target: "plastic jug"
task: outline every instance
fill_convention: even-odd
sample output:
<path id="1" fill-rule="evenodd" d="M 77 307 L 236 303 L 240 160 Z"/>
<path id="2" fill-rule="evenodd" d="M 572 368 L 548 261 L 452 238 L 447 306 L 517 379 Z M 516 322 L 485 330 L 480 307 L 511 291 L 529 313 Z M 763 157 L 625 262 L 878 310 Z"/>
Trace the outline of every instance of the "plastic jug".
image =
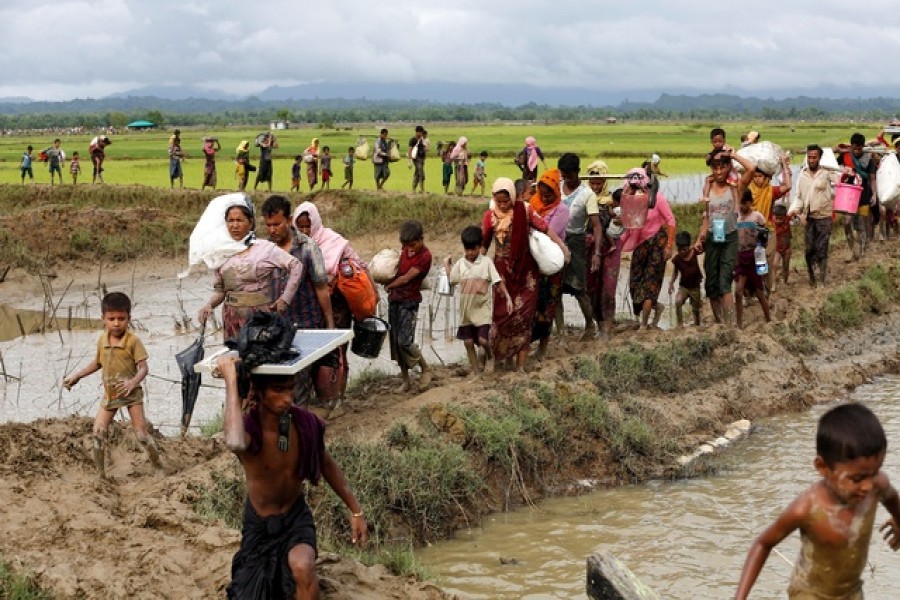
<path id="1" fill-rule="evenodd" d="M 766 248 L 761 244 L 757 244 L 754 250 L 754 256 L 756 271 L 759 276 L 766 275 L 769 271 L 766 254 Z"/>

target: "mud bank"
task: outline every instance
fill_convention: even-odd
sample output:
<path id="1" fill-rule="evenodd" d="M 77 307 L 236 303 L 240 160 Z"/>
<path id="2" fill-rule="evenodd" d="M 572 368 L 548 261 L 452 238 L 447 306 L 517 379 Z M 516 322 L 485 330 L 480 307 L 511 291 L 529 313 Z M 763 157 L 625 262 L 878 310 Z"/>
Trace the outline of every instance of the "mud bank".
<path id="1" fill-rule="evenodd" d="M 763 324 L 758 306 L 747 308 L 747 328 L 740 332 L 715 325 L 672 331 L 632 331 L 624 324 L 611 342 L 580 341 L 576 330 L 554 340 L 547 358 L 533 365 L 526 377 L 504 372 L 473 382 L 459 365 L 436 366 L 434 383 L 414 395 L 396 393 L 397 380 L 383 377 L 359 385 L 345 403 L 345 412 L 329 421 L 328 438 L 342 448 L 377 442 L 398 456 L 415 444 L 399 439 L 399 432 L 464 452 L 467 466 L 483 483 L 468 497 L 445 497 L 440 520 L 424 528 L 411 508 L 389 503 L 370 489 L 359 490 L 366 513 L 382 513 L 373 525 L 383 543 L 419 543 L 441 538 L 493 511 L 519 506 L 545 496 L 579 492 L 579 480 L 605 487 L 652 478 L 686 476 L 675 460 L 735 420 L 801 411 L 815 403 L 831 401 L 878 374 L 900 371 L 900 314 L 896 302 L 900 245 L 896 239 L 876 246 L 862 262 L 843 263 L 845 249 L 836 249 L 834 275 L 826 288 L 812 288 L 798 280 L 773 292 L 775 323 Z M 89 448 L 90 420 L 80 417 L 0 425 L 0 450 L 6 458 L 0 466 L 0 555 L 15 567 L 32 571 L 40 585 L 58 597 L 222 598 L 240 532 L 195 510 L 203 502 L 233 503 L 239 492 L 209 497 L 239 471 L 235 459 L 215 440 L 196 437 L 159 439 L 166 474 L 155 475 L 129 432 L 116 428 L 111 443 L 111 482 L 98 482 L 91 466 Z M 367 567 L 352 559 L 323 552 L 319 570 L 326 598 L 447 598 L 431 584 L 390 576 L 384 567 Z M 343 540 L 339 521 L 322 507 L 334 499 L 318 490 L 312 494 L 323 536 Z M 891 295 L 863 286 L 864 274 L 878 263 Z M 862 316 L 858 325 L 839 325 L 832 317 L 849 315 L 853 307 Z M 437 257 L 457 246 L 450 238 L 431 249 Z M 856 285 L 860 289 L 852 297 L 841 290 Z M 843 310 L 841 301 L 862 303 Z M 366 467 L 355 463 L 347 472 Z"/>

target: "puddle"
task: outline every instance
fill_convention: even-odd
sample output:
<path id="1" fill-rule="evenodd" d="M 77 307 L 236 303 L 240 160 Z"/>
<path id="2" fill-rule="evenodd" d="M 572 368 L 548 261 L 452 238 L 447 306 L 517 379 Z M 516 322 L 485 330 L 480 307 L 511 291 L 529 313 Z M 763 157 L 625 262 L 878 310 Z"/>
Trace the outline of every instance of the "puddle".
<path id="1" fill-rule="evenodd" d="M 97 329 L 102 326 L 102 320 L 76 316 L 79 312 L 73 307 L 68 307 L 63 311 L 58 312 L 56 316 L 52 317 L 45 311 L 41 311 L 15 308 L 7 305 L 0 305 L 0 342 L 7 341 L 27 335 L 57 331 L 66 331 L 90 329 Z"/>

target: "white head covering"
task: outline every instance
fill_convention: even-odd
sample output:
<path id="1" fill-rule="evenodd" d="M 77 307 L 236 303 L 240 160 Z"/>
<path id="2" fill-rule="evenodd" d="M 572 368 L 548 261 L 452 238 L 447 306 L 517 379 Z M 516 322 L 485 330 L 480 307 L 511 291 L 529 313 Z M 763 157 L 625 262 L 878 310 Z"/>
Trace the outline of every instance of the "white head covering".
<path id="1" fill-rule="evenodd" d="M 190 236 L 189 243 L 189 265 L 187 270 L 179 274 L 179 277 L 187 277 L 193 266 L 203 262 L 211 269 L 218 269 L 230 257 L 246 249 L 256 239 L 252 230 L 243 240 L 234 240 L 228 230 L 226 222 L 226 213 L 231 207 L 238 206 L 248 209 L 253 215 L 255 212 L 251 198 L 246 193 L 238 192 L 217 197 L 210 201 Z"/>

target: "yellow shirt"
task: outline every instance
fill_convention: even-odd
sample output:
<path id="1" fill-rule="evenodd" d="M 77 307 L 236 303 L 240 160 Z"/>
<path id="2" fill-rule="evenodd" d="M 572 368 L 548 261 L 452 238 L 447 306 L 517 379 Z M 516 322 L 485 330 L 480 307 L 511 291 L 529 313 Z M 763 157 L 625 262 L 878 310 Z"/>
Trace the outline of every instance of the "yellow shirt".
<path id="1" fill-rule="evenodd" d="M 126 399 L 116 397 L 116 388 L 119 383 L 133 377 L 137 373 L 138 363 L 147 359 L 148 355 L 142 343 L 137 337 L 128 330 L 116 345 L 111 345 L 108 332 L 104 331 L 98 340 L 95 361 L 102 367 L 102 376 L 104 387 L 104 397 L 101 404 L 103 408 L 117 408 L 142 403 L 143 399 L 142 387 L 137 386 Z"/>

